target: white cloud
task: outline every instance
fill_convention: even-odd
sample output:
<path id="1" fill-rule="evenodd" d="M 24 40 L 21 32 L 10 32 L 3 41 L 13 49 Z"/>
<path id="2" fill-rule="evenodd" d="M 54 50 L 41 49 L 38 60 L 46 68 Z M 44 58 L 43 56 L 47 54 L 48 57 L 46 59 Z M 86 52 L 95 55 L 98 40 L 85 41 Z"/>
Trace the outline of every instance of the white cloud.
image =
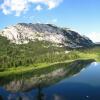
<path id="1" fill-rule="evenodd" d="M 91 33 L 87 34 L 88 37 L 94 42 L 100 42 L 100 33 Z"/>
<path id="2" fill-rule="evenodd" d="M 37 5 L 35 9 L 38 11 L 41 11 L 43 9 L 41 5 Z"/>
<path id="3" fill-rule="evenodd" d="M 28 5 L 27 0 L 4 0 L 4 2 L 1 6 L 1 10 L 2 9 L 4 14 L 12 14 L 10 13 L 15 12 L 15 15 L 18 16 L 23 12 L 24 12 L 28 9 Z"/>
<path id="4" fill-rule="evenodd" d="M 40 4 L 44 5 L 48 7 L 48 9 L 52 9 L 58 6 L 59 6 L 59 4 L 64 0 L 4 0 L 4 1 L 0 6 L 0 8 L 5 15 L 10 14 L 14 12 L 16 16 L 19 16 L 21 13 L 26 12 L 29 8 L 29 6 L 33 4 L 37 5 L 37 7 L 33 9 L 37 9 L 38 11 L 42 10 L 42 6 Z"/>
<path id="5" fill-rule="evenodd" d="M 44 4 L 48 6 L 48 9 L 52 9 L 58 6 L 59 6 L 59 4 L 64 0 L 28 0 L 29 2 L 37 4 L 39 3 Z"/>
<path id="6" fill-rule="evenodd" d="M 6 9 L 3 9 L 3 13 L 6 15 L 11 14 L 11 11 Z"/>
<path id="7" fill-rule="evenodd" d="M 59 4 L 64 0 L 48 0 L 47 3 L 49 9 L 52 9 L 58 6 L 59 6 Z"/>

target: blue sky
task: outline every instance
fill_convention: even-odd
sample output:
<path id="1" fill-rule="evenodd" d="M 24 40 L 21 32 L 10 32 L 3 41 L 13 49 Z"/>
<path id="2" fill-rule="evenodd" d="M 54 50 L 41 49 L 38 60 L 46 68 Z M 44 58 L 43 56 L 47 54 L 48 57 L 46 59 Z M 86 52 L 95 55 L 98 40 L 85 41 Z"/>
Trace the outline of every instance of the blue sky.
<path id="1" fill-rule="evenodd" d="M 48 23 L 57 24 L 55 25 L 66 27 L 79 32 L 80 33 L 89 37 L 94 41 L 100 41 L 100 27 L 99 29 L 100 23 L 100 0 L 0 0 L 0 20 L 1 24 L 0 25 L 0 29 L 4 28 L 4 27 L 18 23 L 24 22 L 31 23 Z"/>

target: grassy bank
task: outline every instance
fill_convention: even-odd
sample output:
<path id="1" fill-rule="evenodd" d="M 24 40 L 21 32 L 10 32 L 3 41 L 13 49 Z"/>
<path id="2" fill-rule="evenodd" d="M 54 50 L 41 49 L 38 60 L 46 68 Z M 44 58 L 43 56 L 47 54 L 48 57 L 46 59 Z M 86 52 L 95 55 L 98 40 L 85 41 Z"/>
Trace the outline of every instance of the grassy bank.
<path id="1" fill-rule="evenodd" d="M 58 64 L 66 63 L 71 62 L 78 59 L 80 60 L 83 59 L 94 59 L 96 61 L 100 62 L 100 47 L 96 46 L 98 47 L 88 48 L 88 49 L 72 50 L 68 53 L 65 52 L 64 49 L 60 49 L 61 50 L 57 51 L 58 49 L 56 48 L 57 50 L 52 50 L 52 52 L 51 53 L 45 52 L 47 53 L 43 53 L 37 56 L 37 60 L 34 63 L 30 62 L 33 64 L 22 65 L 9 67 L 1 67 L 0 70 L 0 75 L 1 79 L 3 77 L 7 77 L 13 75 L 22 75 L 20 74 L 28 72 L 39 69 L 40 70 L 44 69 L 42 68 L 47 68 L 53 65 Z"/>
<path id="2" fill-rule="evenodd" d="M 13 68 L 15 69 L 9 68 L 11 69 L 6 69 L 6 70 L 0 73 L 0 85 L 6 84 L 13 80 L 21 80 L 28 79 L 32 77 L 37 77 L 36 79 L 40 77 L 41 76 L 43 76 L 48 75 L 48 74 L 53 72 L 54 70 L 54 72 L 59 69 L 65 69 L 63 70 L 67 72 L 67 76 L 75 74 L 81 70 L 82 68 L 87 66 L 87 64 L 89 64 L 95 60 L 92 59 L 81 59 L 77 60 L 73 61 L 73 60 L 62 62 L 58 62 L 50 64 L 41 64 L 39 65 L 38 63 L 37 67 L 33 68 L 35 67 L 33 66 L 24 67 L 24 69 L 18 68 Z M 62 72 L 59 74 L 63 74 Z"/>
<path id="3" fill-rule="evenodd" d="M 61 68 L 65 63 L 66 65 L 73 62 L 74 61 L 80 60 L 84 61 L 85 60 L 86 61 L 91 59 L 83 58 L 85 59 L 81 58 L 83 59 L 79 58 L 81 59 L 71 60 L 61 62 L 49 63 L 41 63 L 33 65 L 32 65 L 25 67 L 21 66 L 16 68 L 7 68 L 4 70 L 0 72 L 0 78 L 5 77 L 11 76 L 14 75 L 21 75 L 21 74 L 29 72 L 34 71 L 34 72 L 35 74 L 33 75 L 37 74 L 35 71 L 37 70 L 41 70 L 45 68 L 47 69 L 48 68 L 52 66 L 54 66 L 54 70 L 55 69 L 60 66 Z M 55 67 L 56 64 L 57 67 Z M 45 71 L 48 72 L 48 70 Z M 93 60 L 92 59 L 92 61 L 93 61 Z M 41 74 L 41 71 L 40 72 Z"/>
<path id="4" fill-rule="evenodd" d="M 21 66 L 16 68 L 16 67 L 9 68 L 5 68 L 4 70 L 0 72 L 0 77 L 6 76 L 15 75 L 13 74 L 17 75 L 27 72 L 33 71 L 34 70 L 38 70 L 36 69 L 41 70 L 44 68 L 47 68 L 54 65 L 60 65 L 65 63 L 68 64 L 66 63 L 70 63 L 74 60 L 70 60 L 68 61 L 59 62 L 51 63 L 41 63 L 35 64 L 25 67 Z"/>

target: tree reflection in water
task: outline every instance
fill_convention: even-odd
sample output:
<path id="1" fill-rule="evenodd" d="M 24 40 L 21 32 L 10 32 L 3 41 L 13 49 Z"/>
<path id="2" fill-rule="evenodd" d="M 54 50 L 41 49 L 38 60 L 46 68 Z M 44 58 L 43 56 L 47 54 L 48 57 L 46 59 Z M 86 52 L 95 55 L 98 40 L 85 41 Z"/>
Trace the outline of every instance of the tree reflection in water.
<path id="1" fill-rule="evenodd" d="M 18 100 L 23 100 L 22 97 L 19 97 Z"/>
<path id="2" fill-rule="evenodd" d="M 3 100 L 3 98 L 1 94 L 0 96 L 0 100 Z"/>
<path id="3" fill-rule="evenodd" d="M 72 76 L 78 73 L 89 64 L 95 60 L 91 59 L 92 60 L 77 60 L 72 62 L 66 63 L 62 63 L 54 65 L 49 66 L 51 67 L 40 69 L 42 70 L 36 70 L 36 75 L 33 76 L 34 73 L 32 72 L 33 73 L 29 73 L 31 72 L 23 74 L 23 79 L 17 79 L 17 81 L 15 76 L 13 80 L 13 76 L 12 78 L 8 83 L 6 82 L 2 85 L 0 85 L 4 88 L 4 92 L 3 93 L 1 89 L 1 91 L 2 95 L 0 95 L 0 100 L 8 100 L 6 99 L 5 99 L 1 96 L 6 96 L 4 95 L 4 93 L 7 94 L 7 93 L 11 95 L 11 96 L 15 98 L 12 100 L 25 100 L 23 99 L 28 100 L 46 100 L 47 96 L 46 93 L 44 96 L 43 89 L 45 87 L 49 87 L 49 86 L 54 84 L 65 78 L 71 77 Z M 62 96 L 56 95 L 54 94 L 53 100 L 61 100 Z M 41 71 L 41 75 L 40 73 L 39 76 L 38 77 L 38 72 L 39 74 Z M 38 90 L 37 94 L 36 91 L 34 90 Z M 18 95 L 17 93 L 22 93 Z M 8 97 L 8 95 L 6 95 L 7 99 Z M 37 77 L 33 77 L 35 76 L 37 75 Z M 9 77 L 6 78 L 8 79 L 11 77 L 7 78 Z M 9 92 L 9 93 L 7 92 L 8 90 Z M 30 76 L 31 74 L 32 76 Z M 14 92 L 14 96 L 13 94 Z"/>
<path id="4" fill-rule="evenodd" d="M 44 96 L 45 97 L 43 93 L 42 92 L 42 88 L 40 84 L 39 83 L 38 87 L 37 100 L 44 100 Z"/>

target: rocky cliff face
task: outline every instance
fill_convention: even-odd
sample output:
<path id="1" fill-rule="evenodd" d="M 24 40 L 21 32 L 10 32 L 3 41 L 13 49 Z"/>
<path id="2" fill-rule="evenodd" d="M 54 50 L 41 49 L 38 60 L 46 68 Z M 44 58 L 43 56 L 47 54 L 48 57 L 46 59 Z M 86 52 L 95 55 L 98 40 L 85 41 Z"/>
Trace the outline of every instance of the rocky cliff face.
<path id="1" fill-rule="evenodd" d="M 93 43 L 89 38 L 82 36 L 76 32 L 65 28 L 61 28 L 50 24 L 36 24 L 28 23 L 30 24 L 24 23 L 18 23 L 18 24 L 8 27 L 4 29 L 0 32 L 0 35 L 6 37 L 10 40 L 11 40 L 11 42 L 19 44 L 26 43 L 30 42 L 28 41 L 33 41 L 37 40 L 42 41 L 42 40 L 51 42 L 56 44 L 60 46 L 65 46 L 74 48 L 78 47 L 82 47 L 89 46 L 93 45 Z"/>

